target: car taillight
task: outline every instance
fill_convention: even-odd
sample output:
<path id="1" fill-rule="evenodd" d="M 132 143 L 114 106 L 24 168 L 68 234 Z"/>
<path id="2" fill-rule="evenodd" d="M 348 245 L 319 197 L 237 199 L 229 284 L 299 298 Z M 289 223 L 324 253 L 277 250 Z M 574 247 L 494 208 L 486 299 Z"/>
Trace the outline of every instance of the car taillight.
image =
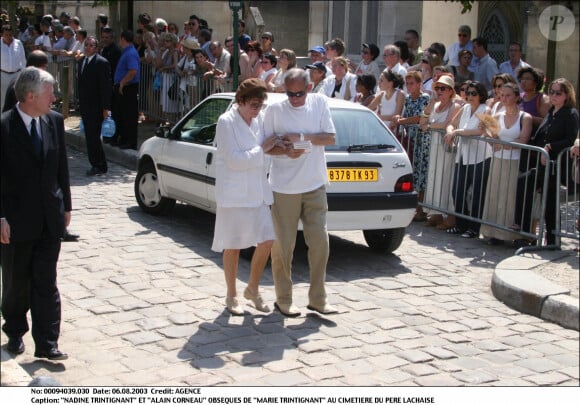
<path id="1" fill-rule="evenodd" d="M 413 184 L 413 178 L 412 174 L 408 174 L 408 175 L 403 176 L 398 179 L 395 185 L 394 191 L 397 192 L 412 192 L 414 191 Z"/>

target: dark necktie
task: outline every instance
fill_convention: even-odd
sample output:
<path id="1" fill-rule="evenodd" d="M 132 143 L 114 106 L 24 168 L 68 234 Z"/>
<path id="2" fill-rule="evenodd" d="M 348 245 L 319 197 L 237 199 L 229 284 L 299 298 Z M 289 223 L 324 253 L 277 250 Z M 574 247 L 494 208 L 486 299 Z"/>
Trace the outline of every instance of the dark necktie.
<path id="1" fill-rule="evenodd" d="M 42 140 L 37 130 L 36 125 L 36 120 L 32 118 L 31 124 L 31 128 L 30 132 L 33 148 L 35 153 L 38 158 L 41 158 L 42 154 Z"/>

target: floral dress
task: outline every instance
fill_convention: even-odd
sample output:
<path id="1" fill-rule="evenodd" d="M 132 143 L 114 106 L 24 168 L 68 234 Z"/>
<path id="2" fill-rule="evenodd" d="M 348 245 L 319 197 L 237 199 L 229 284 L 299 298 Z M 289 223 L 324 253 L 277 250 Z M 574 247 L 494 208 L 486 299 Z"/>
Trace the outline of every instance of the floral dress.
<path id="1" fill-rule="evenodd" d="M 407 125 L 407 135 L 409 138 L 409 146 L 413 148 L 412 158 L 414 185 L 415 191 L 425 191 L 427 180 L 428 175 L 429 157 L 431 145 L 431 136 L 429 132 L 423 133 L 418 124 Z M 418 98 L 412 99 L 410 95 L 406 95 L 402 117 L 406 118 L 416 116 L 420 116 L 431 99 L 428 94 L 422 93 Z"/>

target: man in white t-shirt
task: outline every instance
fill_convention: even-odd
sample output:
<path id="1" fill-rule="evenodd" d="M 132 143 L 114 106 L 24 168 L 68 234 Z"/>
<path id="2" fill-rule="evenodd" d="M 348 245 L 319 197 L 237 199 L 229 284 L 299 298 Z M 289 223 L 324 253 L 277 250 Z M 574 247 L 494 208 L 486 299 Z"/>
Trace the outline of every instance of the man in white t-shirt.
<path id="1" fill-rule="evenodd" d="M 275 308 L 287 317 L 298 317 L 301 311 L 292 303 L 292 286 L 291 273 L 294 248 L 299 219 L 302 222 L 305 240 L 308 247 L 308 258 L 310 269 L 309 309 L 324 314 L 337 313 L 336 309 L 328 304 L 324 285 L 329 252 L 328 234 L 326 227 L 326 213 L 328 209 L 326 193 L 327 175 L 324 147 L 335 143 L 335 128 L 331 118 L 327 99 L 324 95 L 307 92 L 309 81 L 308 72 L 297 68 L 288 70 L 284 81 L 288 99 L 269 106 L 265 113 L 264 124 L 265 136 L 280 136 L 289 146 L 285 149 L 278 146 L 267 153 L 273 155 L 269 179 L 274 193 L 274 203 L 271 208 L 276 237 L 272 250 L 272 269 L 276 293 Z"/>

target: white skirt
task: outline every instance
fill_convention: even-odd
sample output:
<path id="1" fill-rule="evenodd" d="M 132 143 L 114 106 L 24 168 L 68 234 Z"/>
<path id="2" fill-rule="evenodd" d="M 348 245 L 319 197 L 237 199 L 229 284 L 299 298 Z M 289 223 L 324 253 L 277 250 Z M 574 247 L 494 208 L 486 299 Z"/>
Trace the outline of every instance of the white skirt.
<path id="1" fill-rule="evenodd" d="M 244 249 L 266 241 L 275 239 L 275 234 L 271 214 L 270 207 L 265 204 L 259 207 L 217 207 L 213 243 L 211 249 L 219 253 L 225 249 Z"/>

